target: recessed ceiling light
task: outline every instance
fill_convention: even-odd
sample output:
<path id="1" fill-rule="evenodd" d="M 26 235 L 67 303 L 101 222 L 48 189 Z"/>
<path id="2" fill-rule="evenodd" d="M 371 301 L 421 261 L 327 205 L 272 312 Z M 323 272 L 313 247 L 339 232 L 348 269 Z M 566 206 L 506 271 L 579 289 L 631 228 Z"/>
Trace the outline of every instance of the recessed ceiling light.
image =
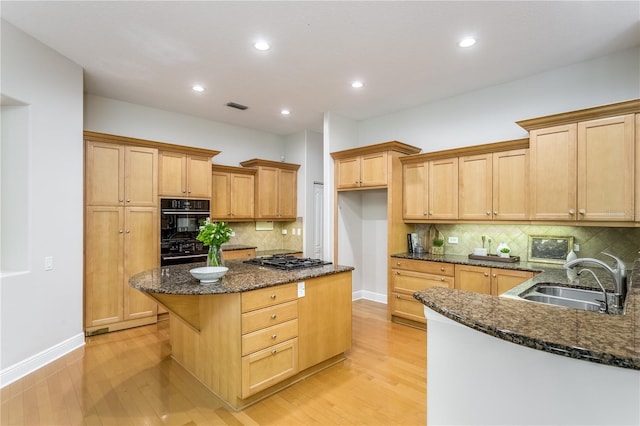
<path id="1" fill-rule="evenodd" d="M 205 91 L 205 88 L 203 86 L 199 85 L 193 85 L 191 89 L 197 92 L 201 92 Z"/>
<path id="2" fill-rule="evenodd" d="M 260 40 L 254 43 L 254 46 L 257 50 L 264 51 L 271 49 L 269 43 L 263 40 Z"/>
<path id="3" fill-rule="evenodd" d="M 458 43 L 459 47 L 463 47 L 464 48 L 473 46 L 476 42 L 476 39 L 472 37 L 467 37 L 463 39 Z"/>
<path id="4" fill-rule="evenodd" d="M 351 83 L 351 86 L 354 88 L 362 88 L 364 85 L 365 84 L 361 81 L 355 81 Z"/>
<path id="5" fill-rule="evenodd" d="M 290 110 L 286 109 L 282 109 L 281 112 L 282 115 L 290 115 L 291 111 L 290 113 Z"/>

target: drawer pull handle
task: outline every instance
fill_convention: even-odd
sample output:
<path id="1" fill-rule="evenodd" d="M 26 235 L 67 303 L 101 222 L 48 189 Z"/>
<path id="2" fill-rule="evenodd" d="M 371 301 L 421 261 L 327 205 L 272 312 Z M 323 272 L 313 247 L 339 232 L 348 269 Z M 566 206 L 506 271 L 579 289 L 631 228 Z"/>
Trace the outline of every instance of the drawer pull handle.
<path id="1" fill-rule="evenodd" d="M 400 295 L 396 295 L 396 298 L 399 299 L 400 299 Z"/>
<path id="2" fill-rule="evenodd" d="M 274 355 L 278 352 L 274 349 L 274 350 L 271 351 L 271 354 Z"/>
<path id="3" fill-rule="evenodd" d="M 276 294 L 273 294 L 269 297 L 271 297 L 271 299 L 276 299 Z"/>
<path id="4" fill-rule="evenodd" d="M 443 277 L 441 277 L 440 280 L 443 281 L 446 279 Z"/>
<path id="5" fill-rule="evenodd" d="M 446 270 L 444 269 L 446 268 L 442 267 L 439 269 L 443 272 Z"/>
<path id="6" fill-rule="evenodd" d="M 277 337 L 277 336 L 278 335 L 274 334 L 270 336 L 272 337 L 271 338 L 275 340 Z"/>
<path id="7" fill-rule="evenodd" d="M 395 272 L 396 275 L 400 275 L 400 272 L 398 271 Z"/>
<path id="8" fill-rule="evenodd" d="M 271 317 L 271 319 L 276 319 L 277 314 L 276 316 L 276 314 L 272 314 Z"/>

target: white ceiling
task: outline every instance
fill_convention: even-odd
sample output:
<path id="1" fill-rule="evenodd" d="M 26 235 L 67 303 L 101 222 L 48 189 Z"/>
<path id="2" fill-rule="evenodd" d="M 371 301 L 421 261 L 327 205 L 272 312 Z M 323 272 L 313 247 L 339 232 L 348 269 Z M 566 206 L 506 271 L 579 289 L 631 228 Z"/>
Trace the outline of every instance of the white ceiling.
<path id="1" fill-rule="evenodd" d="M 142 1 L 1 1 L 1 17 L 80 65 L 85 71 L 85 92 L 97 95 L 283 135 L 306 130 L 322 131 L 323 112 L 332 111 L 359 121 L 454 95 L 493 85 L 640 45 L 640 1 L 503 2 L 467 1 L 254 1 Z M 466 51 L 455 45 L 464 35 L 475 35 L 479 42 Z M 261 53 L 251 46 L 258 37 L 270 41 L 272 49 Z M 229 100 L 250 106 L 243 112 L 225 106 Z M 199 94 L 190 90 L 193 83 L 203 84 L 208 90 Z M 351 80 L 362 79 L 366 87 L 356 90 L 350 87 Z M 280 116 L 282 107 L 292 110 L 289 116 Z"/>

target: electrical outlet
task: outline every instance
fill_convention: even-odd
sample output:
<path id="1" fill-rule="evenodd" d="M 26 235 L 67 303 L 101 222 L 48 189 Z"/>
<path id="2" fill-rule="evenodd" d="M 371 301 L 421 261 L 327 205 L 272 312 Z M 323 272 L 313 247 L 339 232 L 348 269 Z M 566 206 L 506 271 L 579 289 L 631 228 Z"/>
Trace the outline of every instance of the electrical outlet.
<path id="1" fill-rule="evenodd" d="M 286 229 L 282 229 L 281 233 L 283 234 L 281 235 L 287 235 L 287 231 Z"/>
<path id="2" fill-rule="evenodd" d="M 454 237 L 450 236 L 449 238 L 448 236 L 448 243 L 451 244 L 458 244 L 458 237 Z"/>
<path id="3" fill-rule="evenodd" d="M 54 269 L 53 262 L 53 257 L 51 256 L 47 256 L 46 258 L 45 256 L 44 269 L 46 271 L 50 271 Z"/>
<path id="4" fill-rule="evenodd" d="M 573 247 L 573 251 L 575 252 L 579 252 L 580 251 L 580 247 L 578 243 L 574 243 Z"/>
<path id="5" fill-rule="evenodd" d="M 298 282 L 297 287 L 298 293 L 298 297 L 304 297 L 306 292 L 305 291 L 305 282 Z"/>
<path id="6" fill-rule="evenodd" d="M 231 237 L 235 237 L 235 233 L 233 230 L 231 233 Z"/>

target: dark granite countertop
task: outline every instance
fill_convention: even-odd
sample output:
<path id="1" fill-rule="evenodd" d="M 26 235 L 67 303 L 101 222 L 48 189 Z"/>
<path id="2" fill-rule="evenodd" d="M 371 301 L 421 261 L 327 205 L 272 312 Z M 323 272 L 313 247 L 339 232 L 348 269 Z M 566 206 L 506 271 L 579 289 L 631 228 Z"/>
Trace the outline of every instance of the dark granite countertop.
<path id="1" fill-rule="evenodd" d="M 413 293 L 415 298 L 431 309 L 451 319 L 481 332 L 518 344 L 560 355 L 612 366 L 640 370 L 640 260 L 637 260 L 628 278 L 628 291 L 623 315 L 610 315 L 519 300 L 509 297 L 516 294 L 538 282 L 553 282 L 568 283 L 567 273 L 551 264 L 549 268 L 520 264 L 517 269 L 543 271 L 531 279 L 499 297 L 444 288 L 436 287 Z M 515 264 L 483 265 L 486 266 L 506 267 Z M 443 262 L 451 262 L 444 256 L 439 256 Z M 470 262 L 459 259 L 460 263 L 475 264 Z M 435 260 L 427 256 L 421 260 Z"/>
<path id="2" fill-rule="evenodd" d="M 506 269 L 541 272 L 551 269 L 564 269 L 562 264 L 526 262 L 506 262 L 470 259 L 466 256 L 460 255 L 450 255 L 446 254 L 442 255 L 406 253 L 391 254 L 391 257 L 415 260 L 420 260 L 477 266 L 494 267 Z"/>
<path id="3" fill-rule="evenodd" d="M 160 267 L 142 272 L 131 277 L 128 285 L 143 292 L 183 295 L 200 295 L 234 293 L 243 292 L 283 284 L 302 281 L 313 278 L 353 270 L 353 267 L 330 264 L 322 266 L 292 271 L 283 271 L 245 263 L 241 260 L 229 260 L 224 263 L 230 269 L 219 282 L 203 285 L 189 273 L 190 269 L 205 266 L 203 262 Z"/>

